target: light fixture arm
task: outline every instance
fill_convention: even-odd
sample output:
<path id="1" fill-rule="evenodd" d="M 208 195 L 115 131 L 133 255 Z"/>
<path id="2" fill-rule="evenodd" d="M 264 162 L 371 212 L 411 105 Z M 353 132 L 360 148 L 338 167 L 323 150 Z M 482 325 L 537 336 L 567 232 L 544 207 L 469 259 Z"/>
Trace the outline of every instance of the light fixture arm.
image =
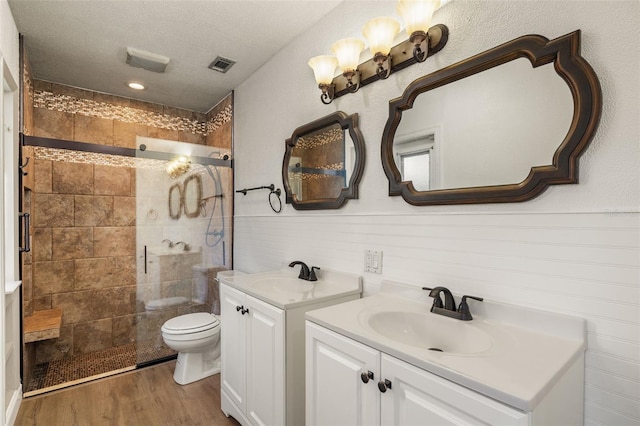
<path id="1" fill-rule="evenodd" d="M 335 85 L 333 84 L 319 84 L 319 88 L 322 90 L 321 99 L 322 103 L 326 105 L 330 104 L 333 100 L 335 95 Z"/>
<path id="2" fill-rule="evenodd" d="M 349 92 L 353 93 L 357 92 L 360 87 L 361 76 L 360 72 L 357 68 L 356 70 L 351 70 L 343 72 L 343 76 L 347 79 L 347 83 L 346 87 Z"/>
<path id="3" fill-rule="evenodd" d="M 413 55 L 414 59 L 418 62 L 423 62 L 427 59 L 428 55 L 429 47 L 429 34 L 423 31 L 417 31 L 412 33 L 409 39 L 414 46 L 413 51 Z"/>
<path id="4" fill-rule="evenodd" d="M 379 52 L 374 55 L 373 61 L 377 64 L 376 75 L 381 79 L 385 79 L 389 77 L 391 73 L 392 61 L 391 55 L 385 55 Z"/>

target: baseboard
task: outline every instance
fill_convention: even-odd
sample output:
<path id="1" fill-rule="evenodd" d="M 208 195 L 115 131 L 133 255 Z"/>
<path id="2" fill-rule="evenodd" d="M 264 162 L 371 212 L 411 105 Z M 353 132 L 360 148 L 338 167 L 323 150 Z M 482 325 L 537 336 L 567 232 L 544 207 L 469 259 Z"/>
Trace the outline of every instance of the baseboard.
<path id="1" fill-rule="evenodd" d="M 11 398 L 7 407 L 6 416 L 6 426 L 13 426 L 16 420 L 19 410 L 22 399 L 22 388 L 20 384 L 12 394 Z"/>

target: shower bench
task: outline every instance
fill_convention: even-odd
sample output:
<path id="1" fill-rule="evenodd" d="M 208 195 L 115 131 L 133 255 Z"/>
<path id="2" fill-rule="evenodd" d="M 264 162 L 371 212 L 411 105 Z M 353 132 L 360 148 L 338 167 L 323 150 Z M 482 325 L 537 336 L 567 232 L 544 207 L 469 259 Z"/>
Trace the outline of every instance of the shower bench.
<path id="1" fill-rule="evenodd" d="M 33 314 L 24 318 L 24 342 L 27 343 L 60 337 L 60 331 L 62 315 L 62 309 L 51 309 L 49 310 L 35 311 Z"/>

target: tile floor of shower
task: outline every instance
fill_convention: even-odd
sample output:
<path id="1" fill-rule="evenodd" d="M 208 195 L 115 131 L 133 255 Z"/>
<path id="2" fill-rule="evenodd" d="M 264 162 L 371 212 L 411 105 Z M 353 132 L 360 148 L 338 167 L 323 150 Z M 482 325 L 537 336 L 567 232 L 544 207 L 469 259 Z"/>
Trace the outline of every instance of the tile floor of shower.
<path id="1" fill-rule="evenodd" d="M 127 344 L 89 353 L 80 354 L 36 365 L 33 371 L 29 382 L 25 389 L 25 397 L 32 396 L 73 385 L 134 369 L 136 365 L 161 361 L 174 358 L 177 353 L 164 345 L 152 342 L 139 342 Z"/>

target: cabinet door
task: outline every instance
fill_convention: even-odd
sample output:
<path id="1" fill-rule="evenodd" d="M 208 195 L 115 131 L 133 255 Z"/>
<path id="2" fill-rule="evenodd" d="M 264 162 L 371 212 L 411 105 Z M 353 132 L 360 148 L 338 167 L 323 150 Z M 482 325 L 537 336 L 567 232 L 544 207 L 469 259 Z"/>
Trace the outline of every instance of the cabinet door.
<path id="1" fill-rule="evenodd" d="M 284 360 L 284 312 L 280 309 L 247 295 L 245 305 L 249 310 L 248 314 L 247 335 L 247 372 L 248 382 L 247 405 L 247 415 L 254 425 L 284 425 L 285 401 L 285 394 L 284 383 L 285 379 Z"/>
<path id="2" fill-rule="evenodd" d="M 393 386 L 381 395 L 381 425 L 439 425 L 528 425 L 528 415 L 475 392 L 382 353 L 381 368 L 382 378 L 390 381 Z"/>
<path id="3" fill-rule="evenodd" d="M 378 351 L 307 321 L 306 328 L 306 426 L 365 425 L 379 425 L 380 417 L 379 392 L 377 388 L 380 355 Z M 370 371 L 373 375 L 373 379 L 368 379 L 368 383 L 364 383 L 361 377 L 362 372 L 366 374 Z"/>
<path id="4" fill-rule="evenodd" d="M 246 316 L 237 310 L 237 306 L 245 306 L 245 294 L 221 283 L 220 287 L 221 329 L 221 387 L 243 413 L 246 409 Z"/>

